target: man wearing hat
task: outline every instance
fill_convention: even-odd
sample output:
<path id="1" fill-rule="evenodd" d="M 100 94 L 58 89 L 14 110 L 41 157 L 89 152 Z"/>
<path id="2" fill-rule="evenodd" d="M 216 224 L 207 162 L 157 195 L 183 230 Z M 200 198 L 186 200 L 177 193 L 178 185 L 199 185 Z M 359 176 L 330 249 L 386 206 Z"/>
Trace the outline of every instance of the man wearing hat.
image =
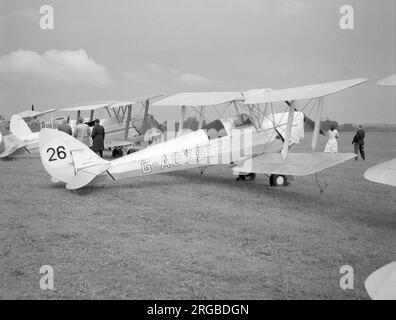
<path id="1" fill-rule="evenodd" d="M 361 158 L 362 156 L 362 158 L 364 162 L 366 158 L 365 154 L 365 150 L 364 145 L 365 147 L 365 140 L 364 142 L 365 136 L 365 131 L 362 126 L 363 125 L 359 125 L 358 128 L 356 135 L 354 136 L 352 144 L 354 144 L 355 153 L 356 155 L 355 160 L 358 161 L 358 154 L 360 151 Z"/>
<path id="2" fill-rule="evenodd" d="M 93 129 L 92 134 L 93 143 L 92 150 L 96 153 L 100 155 L 100 157 L 103 157 L 105 131 L 104 127 L 100 125 L 100 121 L 101 120 L 97 119 L 95 121 L 95 125 Z"/>

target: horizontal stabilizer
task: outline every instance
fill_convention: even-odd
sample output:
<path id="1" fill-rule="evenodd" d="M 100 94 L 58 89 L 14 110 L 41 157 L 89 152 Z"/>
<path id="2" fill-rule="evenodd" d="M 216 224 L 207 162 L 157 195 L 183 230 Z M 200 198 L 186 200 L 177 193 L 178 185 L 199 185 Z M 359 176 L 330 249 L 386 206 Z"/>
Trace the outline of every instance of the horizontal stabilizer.
<path id="1" fill-rule="evenodd" d="M 72 190 L 78 189 L 83 187 L 90 183 L 95 177 L 103 173 L 110 167 L 110 163 L 104 163 L 79 171 L 72 179 L 72 180 L 67 183 L 66 188 Z"/>
<path id="2" fill-rule="evenodd" d="M 18 151 L 26 147 L 27 144 L 19 139 L 13 134 L 12 134 L 5 136 L 1 136 L 0 145 L 0 158 L 5 158 L 10 156 L 14 154 Z"/>
<path id="3" fill-rule="evenodd" d="M 364 175 L 367 180 L 374 182 L 388 185 L 392 186 L 396 186 L 396 159 L 390 161 L 382 163 L 367 170 Z"/>
<path id="4" fill-rule="evenodd" d="M 278 174 L 283 175 L 304 176 L 313 174 L 334 166 L 351 159 L 355 157 L 355 154 L 349 153 L 340 153 L 336 154 L 322 153 L 289 153 L 286 159 L 284 161 L 280 153 L 268 153 L 246 160 L 232 169 L 236 172 L 251 173 Z"/>

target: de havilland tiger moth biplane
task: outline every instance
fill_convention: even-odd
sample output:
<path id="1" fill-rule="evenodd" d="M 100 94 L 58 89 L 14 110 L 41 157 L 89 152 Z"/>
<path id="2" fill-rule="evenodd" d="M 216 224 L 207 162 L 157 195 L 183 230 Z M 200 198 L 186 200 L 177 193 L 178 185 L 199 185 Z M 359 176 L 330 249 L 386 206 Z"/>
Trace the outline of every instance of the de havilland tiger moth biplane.
<path id="1" fill-rule="evenodd" d="M 314 174 L 355 157 L 353 153 L 328 154 L 315 152 L 320 132 L 320 122 L 324 106 L 324 97 L 367 82 L 366 78 L 355 79 L 280 90 L 256 90 L 245 92 L 184 93 L 166 98 L 155 103 L 156 106 L 181 106 L 181 118 L 177 136 L 173 139 L 153 145 L 129 155 L 110 161 L 101 158 L 86 146 L 67 134 L 55 130 L 45 129 L 40 132 L 39 142 L 41 159 L 44 167 L 51 177 L 53 183 L 65 183 L 67 189 L 78 189 L 88 185 L 102 184 L 106 181 L 127 178 L 219 165 L 229 165 L 235 175 L 246 175 L 259 173 L 270 175 L 271 185 L 286 185 L 287 176 L 301 176 Z M 182 134 L 184 119 L 187 107 L 200 107 L 201 111 L 206 107 L 225 103 L 246 108 L 251 115 L 239 114 L 235 117 L 209 123 L 206 127 L 186 134 Z M 290 148 L 301 141 L 304 134 L 304 114 L 299 110 L 298 101 L 309 100 L 316 109 L 316 111 L 311 153 L 290 153 Z M 271 112 L 272 104 L 278 102 L 285 103 L 286 111 L 278 114 Z M 220 129 L 217 135 L 209 134 L 212 129 Z"/>
<path id="2" fill-rule="evenodd" d="M 389 161 L 381 163 L 367 170 L 364 175 L 367 180 L 378 183 L 392 186 L 396 186 L 396 159 L 394 159 Z M 396 87 L 396 74 L 381 80 L 377 84 L 384 87 Z"/>

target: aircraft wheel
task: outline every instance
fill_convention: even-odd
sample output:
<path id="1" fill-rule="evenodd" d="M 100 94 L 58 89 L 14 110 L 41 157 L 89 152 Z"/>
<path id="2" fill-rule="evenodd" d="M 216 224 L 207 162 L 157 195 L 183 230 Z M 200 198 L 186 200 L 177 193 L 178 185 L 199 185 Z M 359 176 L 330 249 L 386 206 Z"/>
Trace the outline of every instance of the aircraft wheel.
<path id="1" fill-rule="evenodd" d="M 254 173 L 250 173 L 246 176 L 248 180 L 253 181 L 256 179 L 256 174 Z"/>
<path id="2" fill-rule="evenodd" d="M 288 181 L 287 176 L 281 175 L 276 175 L 274 174 L 270 176 L 270 186 L 277 187 L 287 186 L 289 184 Z"/>
<path id="3" fill-rule="evenodd" d="M 239 175 L 236 179 L 236 181 L 246 181 L 246 175 Z"/>

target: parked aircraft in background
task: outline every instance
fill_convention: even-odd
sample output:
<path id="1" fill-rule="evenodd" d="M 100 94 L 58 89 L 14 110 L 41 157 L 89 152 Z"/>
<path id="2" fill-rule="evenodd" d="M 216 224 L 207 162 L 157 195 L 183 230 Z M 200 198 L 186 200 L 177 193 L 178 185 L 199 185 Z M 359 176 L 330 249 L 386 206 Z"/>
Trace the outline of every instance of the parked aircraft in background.
<path id="1" fill-rule="evenodd" d="M 143 137 L 147 130 L 160 127 L 158 123 L 149 112 L 150 101 L 164 95 L 164 93 L 153 95 L 139 98 L 128 101 L 109 101 L 95 102 L 84 104 L 79 104 L 69 107 L 59 109 L 60 112 L 76 112 L 76 118 L 72 120 L 67 119 L 73 130 L 76 124 L 76 119 L 81 116 L 83 112 L 89 112 L 89 118 L 83 118 L 88 125 L 93 126 L 95 118 L 99 118 L 102 126 L 105 128 L 106 135 L 105 140 L 105 149 L 127 149 L 133 145 L 133 151 L 142 147 Z M 96 111 L 105 110 L 107 117 L 96 116 Z M 133 110 L 133 106 L 138 106 L 141 105 L 141 110 Z M 57 118 L 54 122 L 59 122 L 62 118 Z"/>
<path id="2" fill-rule="evenodd" d="M 21 153 L 26 152 L 30 153 L 38 148 L 38 142 L 39 132 L 33 132 L 29 127 L 24 119 L 21 115 L 16 114 L 11 117 L 10 122 L 10 132 L 7 134 L 0 135 L 0 158 L 4 158 L 14 156 Z M 45 114 L 54 112 L 54 110 L 51 110 L 43 112 L 38 112 L 33 116 L 36 118 L 45 115 Z"/>

